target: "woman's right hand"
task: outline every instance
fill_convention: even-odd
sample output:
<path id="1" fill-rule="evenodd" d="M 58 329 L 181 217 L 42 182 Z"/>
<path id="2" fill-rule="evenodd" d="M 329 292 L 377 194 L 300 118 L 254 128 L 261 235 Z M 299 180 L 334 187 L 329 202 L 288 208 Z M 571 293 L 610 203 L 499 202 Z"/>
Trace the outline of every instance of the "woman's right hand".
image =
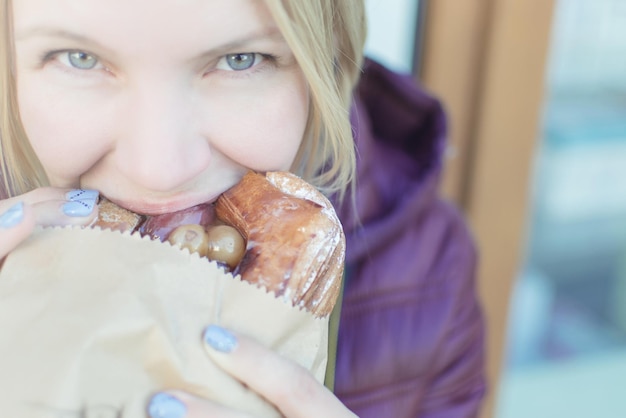
<path id="1" fill-rule="evenodd" d="M 0 201 L 0 263 L 20 243 L 29 236 L 36 225 L 49 226 L 88 225 L 93 222 L 97 215 L 98 191 L 76 189 L 72 190 L 46 187 L 37 189 L 22 195 Z"/>

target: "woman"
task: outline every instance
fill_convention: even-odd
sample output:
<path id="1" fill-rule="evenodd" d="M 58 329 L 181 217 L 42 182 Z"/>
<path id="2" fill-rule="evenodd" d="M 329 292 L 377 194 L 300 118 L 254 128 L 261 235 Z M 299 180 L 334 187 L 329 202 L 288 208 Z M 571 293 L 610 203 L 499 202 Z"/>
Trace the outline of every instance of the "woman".
<path id="1" fill-rule="evenodd" d="M 2 181 L 0 209 L 0 258 L 4 257 L 38 225 L 87 225 L 96 217 L 98 192 L 124 207 L 146 214 L 167 213 L 211 200 L 236 183 L 247 170 L 292 170 L 328 193 L 342 196 L 356 168 L 348 113 L 352 89 L 358 77 L 365 33 L 362 0 L 281 1 L 277 0 L 160 0 L 147 3 L 139 0 L 67 0 L 59 3 L 46 0 L 1 1 L 4 52 L 0 65 L 2 100 L 0 132 L 2 143 Z M 300 368 L 270 352 L 244 336 L 210 325 L 204 339 L 209 348 L 227 353 L 226 370 L 275 405 L 286 417 L 353 416 L 352 412 L 331 393 Z M 168 391 L 154 395 L 146 409 L 152 418 L 239 416 L 237 412 L 184 393 Z M 407 416 L 436 409 L 436 399 L 422 408 L 423 393 L 432 392 L 434 398 L 466 399 L 466 391 L 448 392 L 445 387 L 428 388 L 412 382 L 414 404 L 394 412 Z M 350 361 L 341 349 L 338 366 L 338 391 L 359 415 L 382 416 L 350 399 L 350 376 L 358 376 L 362 363 L 343 374 Z M 354 331 L 342 324 L 339 347 L 357 343 L 359 336 L 344 338 Z M 422 362 L 419 350 L 403 362 Z M 352 273 L 346 291 L 348 295 L 358 281 Z M 425 339 L 451 337 L 434 332 Z M 402 373 L 393 373 L 395 381 L 404 379 Z M 471 292 L 470 279 L 463 281 Z"/>

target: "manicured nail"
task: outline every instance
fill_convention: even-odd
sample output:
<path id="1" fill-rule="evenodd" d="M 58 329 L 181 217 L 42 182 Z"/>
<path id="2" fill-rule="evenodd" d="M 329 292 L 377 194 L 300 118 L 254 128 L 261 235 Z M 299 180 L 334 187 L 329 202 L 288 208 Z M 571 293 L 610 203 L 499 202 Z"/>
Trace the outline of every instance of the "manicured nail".
<path id="1" fill-rule="evenodd" d="M 237 340 L 234 335 L 225 329 L 221 327 L 215 325 L 211 325 L 205 329 L 203 337 L 204 341 L 211 347 L 216 350 L 224 353 L 228 353 L 234 350 L 237 345 Z"/>
<path id="2" fill-rule="evenodd" d="M 75 189 L 67 192 L 65 196 L 67 200 L 71 201 L 84 200 L 97 200 L 99 196 L 99 192 L 97 190 L 83 189 Z"/>
<path id="3" fill-rule="evenodd" d="M 179 400 L 170 394 L 164 393 L 158 393 L 152 397 L 147 407 L 147 411 L 150 418 L 181 418 L 185 417 L 187 410 L 186 406 Z"/>
<path id="4" fill-rule="evenodd" d="M 11 207 L 5 212 L 0 216 L 0 227 L 6 229 L 11 228 L 19 224 L 24 218 L 24 202 L 19 202 Z"/>
<path id="5" fill-rule="evenodd" d="M 88 216 L 92 213 L 94 208 L 96 204 L 96 199 L 85 199 L 83 200 L 69 201 L 64 204 L 62 208 L 63 212 L 68 216 L 73 217 L 84 217 Z"/>

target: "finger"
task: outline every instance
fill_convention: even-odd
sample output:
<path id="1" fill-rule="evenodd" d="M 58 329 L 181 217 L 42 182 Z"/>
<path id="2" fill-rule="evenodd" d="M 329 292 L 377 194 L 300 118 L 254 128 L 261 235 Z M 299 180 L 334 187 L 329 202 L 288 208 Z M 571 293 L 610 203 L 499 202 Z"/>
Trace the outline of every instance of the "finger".
<path id="1" fill-rule="evenodd" d="M 94 221 L 97 216 L 97 202 L 99 195 L 97 191 L 76 189 L 72 190 L 51 188 L 41 188 L 17 197 L 0 201 L 0 260 L 4 259 L 8 253 L 28 237 L 36 225 L 51 226 L 87 225 Z"/>
<path id="2" fill-rule="evenodd" d="M 66 201 L 73 200 L 80 196 L 92 197 L 95 192 L 91 190 L 45 187 L 30 191 L 19 196 L 0 201 L 0 213 L 17 203 L 22 202 L 27 205 L 33 205 L 41 202 L 50 201 Z"/>
<path id="3" fill-rule="evenodd" d="M 70 201 L 61 200 L 44 201 L 33 204 L 33 210 L 35 214 L 36 224 L 43 226 L 58 226 L 81 225 L 88 225 L 94 221 L 97 215 L 97 201 L 94 199 L 86 199 L 82 200 Z"/>
<path id="4" fill-rule="evenodd" d="M 150 418 L 205 418 L 209 417 L 232 418 L 252 418 L 252 415 L 225 407 L 214 402 L 196 397 L 180 391 L 172 391 L 168 392 L 161 392 L 154 395 L 150 400 L 147 407 L 147 413 Z"/>
<path id="5" fill-rule="evenodd" d="M 75 189 L 67 189 L 51 188 L 49 187 L 37 189 L 14 198 L 4 200 L 0 201 L 0 211 L 5 210 L 21 201 L 28 206 L 32 206 L 34 211 L 36 224 L 43 226 L 87 225 L 94 221 L 97 215 L 97 202 L 100 194 L 95 190 Z"/>
<path id="6" fill-rule="evenodd" d="M 306 369 L 295 363 L 264 347 L 252 339 L 243 335 L 236 334 L 217 326 L 209 326 L 205 331 L 204 336 L 205 346 L 210 356 L 227 372 L 245 384 L 272 403 L 286 416 L 290 418 L 311 417 L 356 417 L 329 390 L 315 379 Z"/>
<path id="7" fill-rule="evenodd" d="M 18 202 L 5 210 L 0 216 L 0 261 L 31 233 L 35 225 L 35 217 L 32 207 L 26 205 L 22 202 Z"/>

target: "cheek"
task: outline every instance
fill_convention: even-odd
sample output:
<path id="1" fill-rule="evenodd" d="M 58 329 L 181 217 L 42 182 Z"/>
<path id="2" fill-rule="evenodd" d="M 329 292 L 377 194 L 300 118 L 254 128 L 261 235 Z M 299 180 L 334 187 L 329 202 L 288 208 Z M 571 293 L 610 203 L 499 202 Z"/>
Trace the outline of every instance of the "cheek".
<path id="1" fill-rule="evenodd" d="M 302 140 L 308 116 L 309 106 L 309 96 L 303 76 L 296 70 L 257 82 L 246 84 L 246 88 L 227 86 L 213 86 L 203 97 L 200 107 L 190 106 L 196 110 L 189 116 L 194 120 L 191 126 L 199 127 L 211 147 L 239 166 L 259 171 L 287 170 L 291 167 Z M 84 92 L 57 88 L 51 83 L 41 78 L 24 76 L 18 87 L 18 97 L 21 116 L 25 131 L 53 186 L 66 187 L 75 186 L 83 176 L 115 149 L 115 140 L 128 129 L 122 109 L 130 107 L 112 93 L 106 91 Z"/>
<path id="2" fill-rule="evenodd" d="M 48 88 L 45 83 L 39 83 L 35 80 L 30 81 L 27 79 L 18 85 L 18 100 L 21 119 L 26 134 L 36 154 L 50 178 L 51 185 L 60 187 L 76 185 L 80 177 L 103 156 L 108 145 L 105 140 L 97 139 L 107 137 L 104 126 L 107 126 L 101 112 L 94 112 L 88 100 L 85 104 L 84 97 L 78 98 L 69 96 L 65 93 Z"/>
<path id="3" fill-rule="evenodd" d="M 213 132 L 208 135 L 213 146 L 238 164 L 251 169 L 261 171 L 289 170 L 294 160 L 303 138 L 309 111 L 309 96 L 303 77 L 294 74 L 287 80 L 276 84 L 270 83 L 256 88 L 248 94 L 237 95 L 220 102 L 219 111 L 214 114 L 219 116 L 218 122 L 212 126 L 220 126 L 220 132 L 209 128 Z M 217 120 L 211 116 L 210 120 Z"/>

